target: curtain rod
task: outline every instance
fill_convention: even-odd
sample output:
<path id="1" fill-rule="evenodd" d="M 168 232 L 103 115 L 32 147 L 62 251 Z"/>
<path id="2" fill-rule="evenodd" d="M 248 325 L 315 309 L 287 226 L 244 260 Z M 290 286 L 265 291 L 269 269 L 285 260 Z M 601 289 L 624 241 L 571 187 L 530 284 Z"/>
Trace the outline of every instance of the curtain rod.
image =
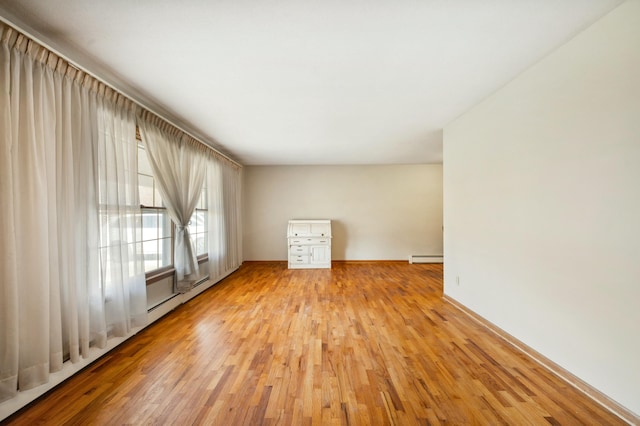
<path id="1" fill-rule="evenodd" d="M 124 96 L 140 107 L 150 112 L 186 134 L 204 146 L 238 167 L 242 168 L 243 165 L 204 142 L 170 120 L 145 105 L 140 101 L 122 91 L 87 69 L 73 61 L 56 49 L 52 48 L 49 44 L 44 42 L 39 38 L 32 35 L 29 31 L 25 30 L 4 16 L 0 15 L 0 21 L 16 30 L 42 46 L 61 58 L 68 62 L 69 65 L 79 70 L 84 72 L 101 83 Z"/>

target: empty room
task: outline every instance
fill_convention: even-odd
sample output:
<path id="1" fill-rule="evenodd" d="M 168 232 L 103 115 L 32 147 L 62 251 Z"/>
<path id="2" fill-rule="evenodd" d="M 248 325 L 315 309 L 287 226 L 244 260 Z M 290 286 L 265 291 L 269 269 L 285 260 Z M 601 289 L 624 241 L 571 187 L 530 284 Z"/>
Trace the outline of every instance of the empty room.
<path id="1" fill-rule="evenodd" d="M 397 1 L 223 0 L 150 1 L 8 0 L 0 1 L 0 425 L 141 425 L 352 425 L 640 425 L 640 4 L 638 0 Z"/>

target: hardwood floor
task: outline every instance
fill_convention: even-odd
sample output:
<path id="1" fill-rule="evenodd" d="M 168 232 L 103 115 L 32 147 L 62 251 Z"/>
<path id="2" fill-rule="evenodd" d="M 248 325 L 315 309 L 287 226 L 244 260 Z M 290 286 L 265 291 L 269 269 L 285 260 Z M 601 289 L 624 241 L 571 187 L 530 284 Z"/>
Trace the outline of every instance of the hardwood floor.
<path id="1" fill-rule="evenodd" d="M 8 419 L 7 424 L 122 424 L 301 425 L 305 424 L 406 425 L 420 424 L 543 425 L 626 424 L 482 327 L 442 299 L 442 265 L 399 262 L 353 263 L 335 262 L 332 270 L 287 270 L 284 262 L 245 263 L 237 272 L 146 329 L 27 408 Z"/>

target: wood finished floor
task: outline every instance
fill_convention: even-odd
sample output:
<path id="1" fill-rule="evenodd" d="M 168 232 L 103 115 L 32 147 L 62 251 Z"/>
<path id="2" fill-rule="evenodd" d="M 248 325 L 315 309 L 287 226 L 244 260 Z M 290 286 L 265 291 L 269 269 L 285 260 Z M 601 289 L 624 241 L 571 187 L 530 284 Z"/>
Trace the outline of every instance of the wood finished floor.
<path id="1" fill-rule="evenodd" d="M 8 424 L 108 424 L 305 425 L 467 424 L 490 425 L 613 425 L 625 423 L 481 327 L 442 299 L 442 265 L 411 265 L 405 262 L 364 263 L 335 263 L 332 270 L 288 270 L 283 262 L 245 263 L 236 273 L 155 323 L 24 410 L 6 420 Z"/>

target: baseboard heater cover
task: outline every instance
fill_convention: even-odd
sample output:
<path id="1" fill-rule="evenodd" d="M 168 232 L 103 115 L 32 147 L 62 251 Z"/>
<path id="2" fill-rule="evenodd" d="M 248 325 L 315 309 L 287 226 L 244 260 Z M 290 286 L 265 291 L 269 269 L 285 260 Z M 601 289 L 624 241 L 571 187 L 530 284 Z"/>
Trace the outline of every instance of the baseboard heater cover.
<path id="1" fill-rule="evenodd" d="M 410 264 L 427 263 L 443 263 L 444 261 L 443 255 L 410 255 L 409 258 L 409 262 Z"/>

